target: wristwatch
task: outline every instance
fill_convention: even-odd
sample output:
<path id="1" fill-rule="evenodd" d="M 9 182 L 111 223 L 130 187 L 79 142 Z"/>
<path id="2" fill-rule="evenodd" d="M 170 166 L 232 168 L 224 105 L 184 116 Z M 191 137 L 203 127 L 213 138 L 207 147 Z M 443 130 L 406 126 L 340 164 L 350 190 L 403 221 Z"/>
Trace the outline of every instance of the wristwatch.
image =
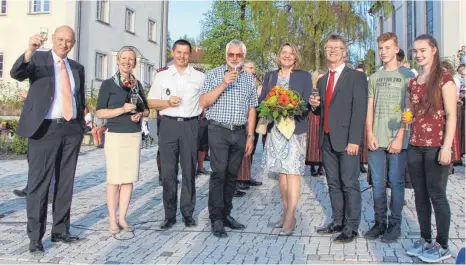
<path id="1" fill-rule="evenodd" d="M 247 139 L 251 139 L 254 140 L 255 138 L 255 136 L 253 135 L 247 135 Z"/>

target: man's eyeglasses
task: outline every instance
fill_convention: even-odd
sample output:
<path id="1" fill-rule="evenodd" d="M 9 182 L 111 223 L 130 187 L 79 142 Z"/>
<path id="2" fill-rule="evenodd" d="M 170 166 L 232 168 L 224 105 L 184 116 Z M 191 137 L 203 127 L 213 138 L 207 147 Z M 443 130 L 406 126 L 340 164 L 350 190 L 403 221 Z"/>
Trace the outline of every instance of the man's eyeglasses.
<path id="1" fill-rule="evenodd" d="M 340 51 L 344 49 L 341 47 L 324 47 L 324 50 L 327 51 Z"/>
<path id="2" fill-rule="evenodd" d="M 227 53 L 227 57 L 230 58 L 235 58 L 235 57 L 239 59 L 242 59 L 243 58 L 243 54 L 241 53 L 236 54 L 234 53 Z"/>

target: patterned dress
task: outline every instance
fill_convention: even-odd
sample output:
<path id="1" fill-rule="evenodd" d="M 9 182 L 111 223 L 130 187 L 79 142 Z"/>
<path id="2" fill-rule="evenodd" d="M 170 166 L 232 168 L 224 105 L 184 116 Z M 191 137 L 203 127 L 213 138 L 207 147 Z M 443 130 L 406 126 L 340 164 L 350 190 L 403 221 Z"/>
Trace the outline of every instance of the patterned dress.
<path id="1" fill-rule="evenodd" d="M 262 158 L 261 165 L 264 173 L 270 172 L 284 174 L 290 174 L 305 175 L 305 163 L 307 147 L 307 134 L 305 133 L 297 135 L 293 134 L 289 140 L 278 130 L 276 126 L 273 126 L 267 137 Z M 289 78 L 278 77 L 277 84 L 278 85 L 285 89 L 289 88 Z"/>

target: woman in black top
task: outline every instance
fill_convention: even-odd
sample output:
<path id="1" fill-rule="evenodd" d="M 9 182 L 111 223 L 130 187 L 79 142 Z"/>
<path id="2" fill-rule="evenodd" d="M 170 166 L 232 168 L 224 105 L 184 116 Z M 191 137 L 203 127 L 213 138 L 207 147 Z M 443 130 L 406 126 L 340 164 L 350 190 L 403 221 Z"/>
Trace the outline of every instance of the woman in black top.
<path id="1" fill-rule="evenodd" d="M 127 231 L 133 231 L 133 229 L 126 221 L 126 215 L 130 200 L 134 182 L 138 179 L 139 171 L 139 163 L 141 140 L 141 124 L 142 116 L 148 116 L 149 112 L 141 83 L 137 81 L 132 72 L 136 64 L 136 54 L 133 47 L 124 47 L 118 52 L 117 59 L 119 71 L 110 79 L 105 80 L 101 85 L 98 98 L 96 116 L 101 119 L 107 119 L 107 127 L 105 148 L 105 152 L 107 171 L 107 202 L 109 214 L 109 232 L 113 234 L 119 233 L 120 229 Z M 133 97 L 138 102 L 134 105 L 130 103 Z M 116 212 L 119 205 L 119 217 L 117 223 Z"/>

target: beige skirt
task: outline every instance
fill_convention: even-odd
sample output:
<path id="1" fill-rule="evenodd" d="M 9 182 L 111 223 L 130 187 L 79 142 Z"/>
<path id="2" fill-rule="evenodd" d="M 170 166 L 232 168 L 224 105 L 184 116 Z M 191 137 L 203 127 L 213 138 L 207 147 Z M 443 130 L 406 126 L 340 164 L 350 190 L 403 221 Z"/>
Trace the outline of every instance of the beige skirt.
<path id="1" fill-rule="evenodd" d="M 141 139 L 141 132 L 133 133 L 113 133 L 107 131 L 105 135 L 105 152 L 107 172 L 107 184 L 122 184 L 133 183 L 138 180 L 140 159 Z"/>

